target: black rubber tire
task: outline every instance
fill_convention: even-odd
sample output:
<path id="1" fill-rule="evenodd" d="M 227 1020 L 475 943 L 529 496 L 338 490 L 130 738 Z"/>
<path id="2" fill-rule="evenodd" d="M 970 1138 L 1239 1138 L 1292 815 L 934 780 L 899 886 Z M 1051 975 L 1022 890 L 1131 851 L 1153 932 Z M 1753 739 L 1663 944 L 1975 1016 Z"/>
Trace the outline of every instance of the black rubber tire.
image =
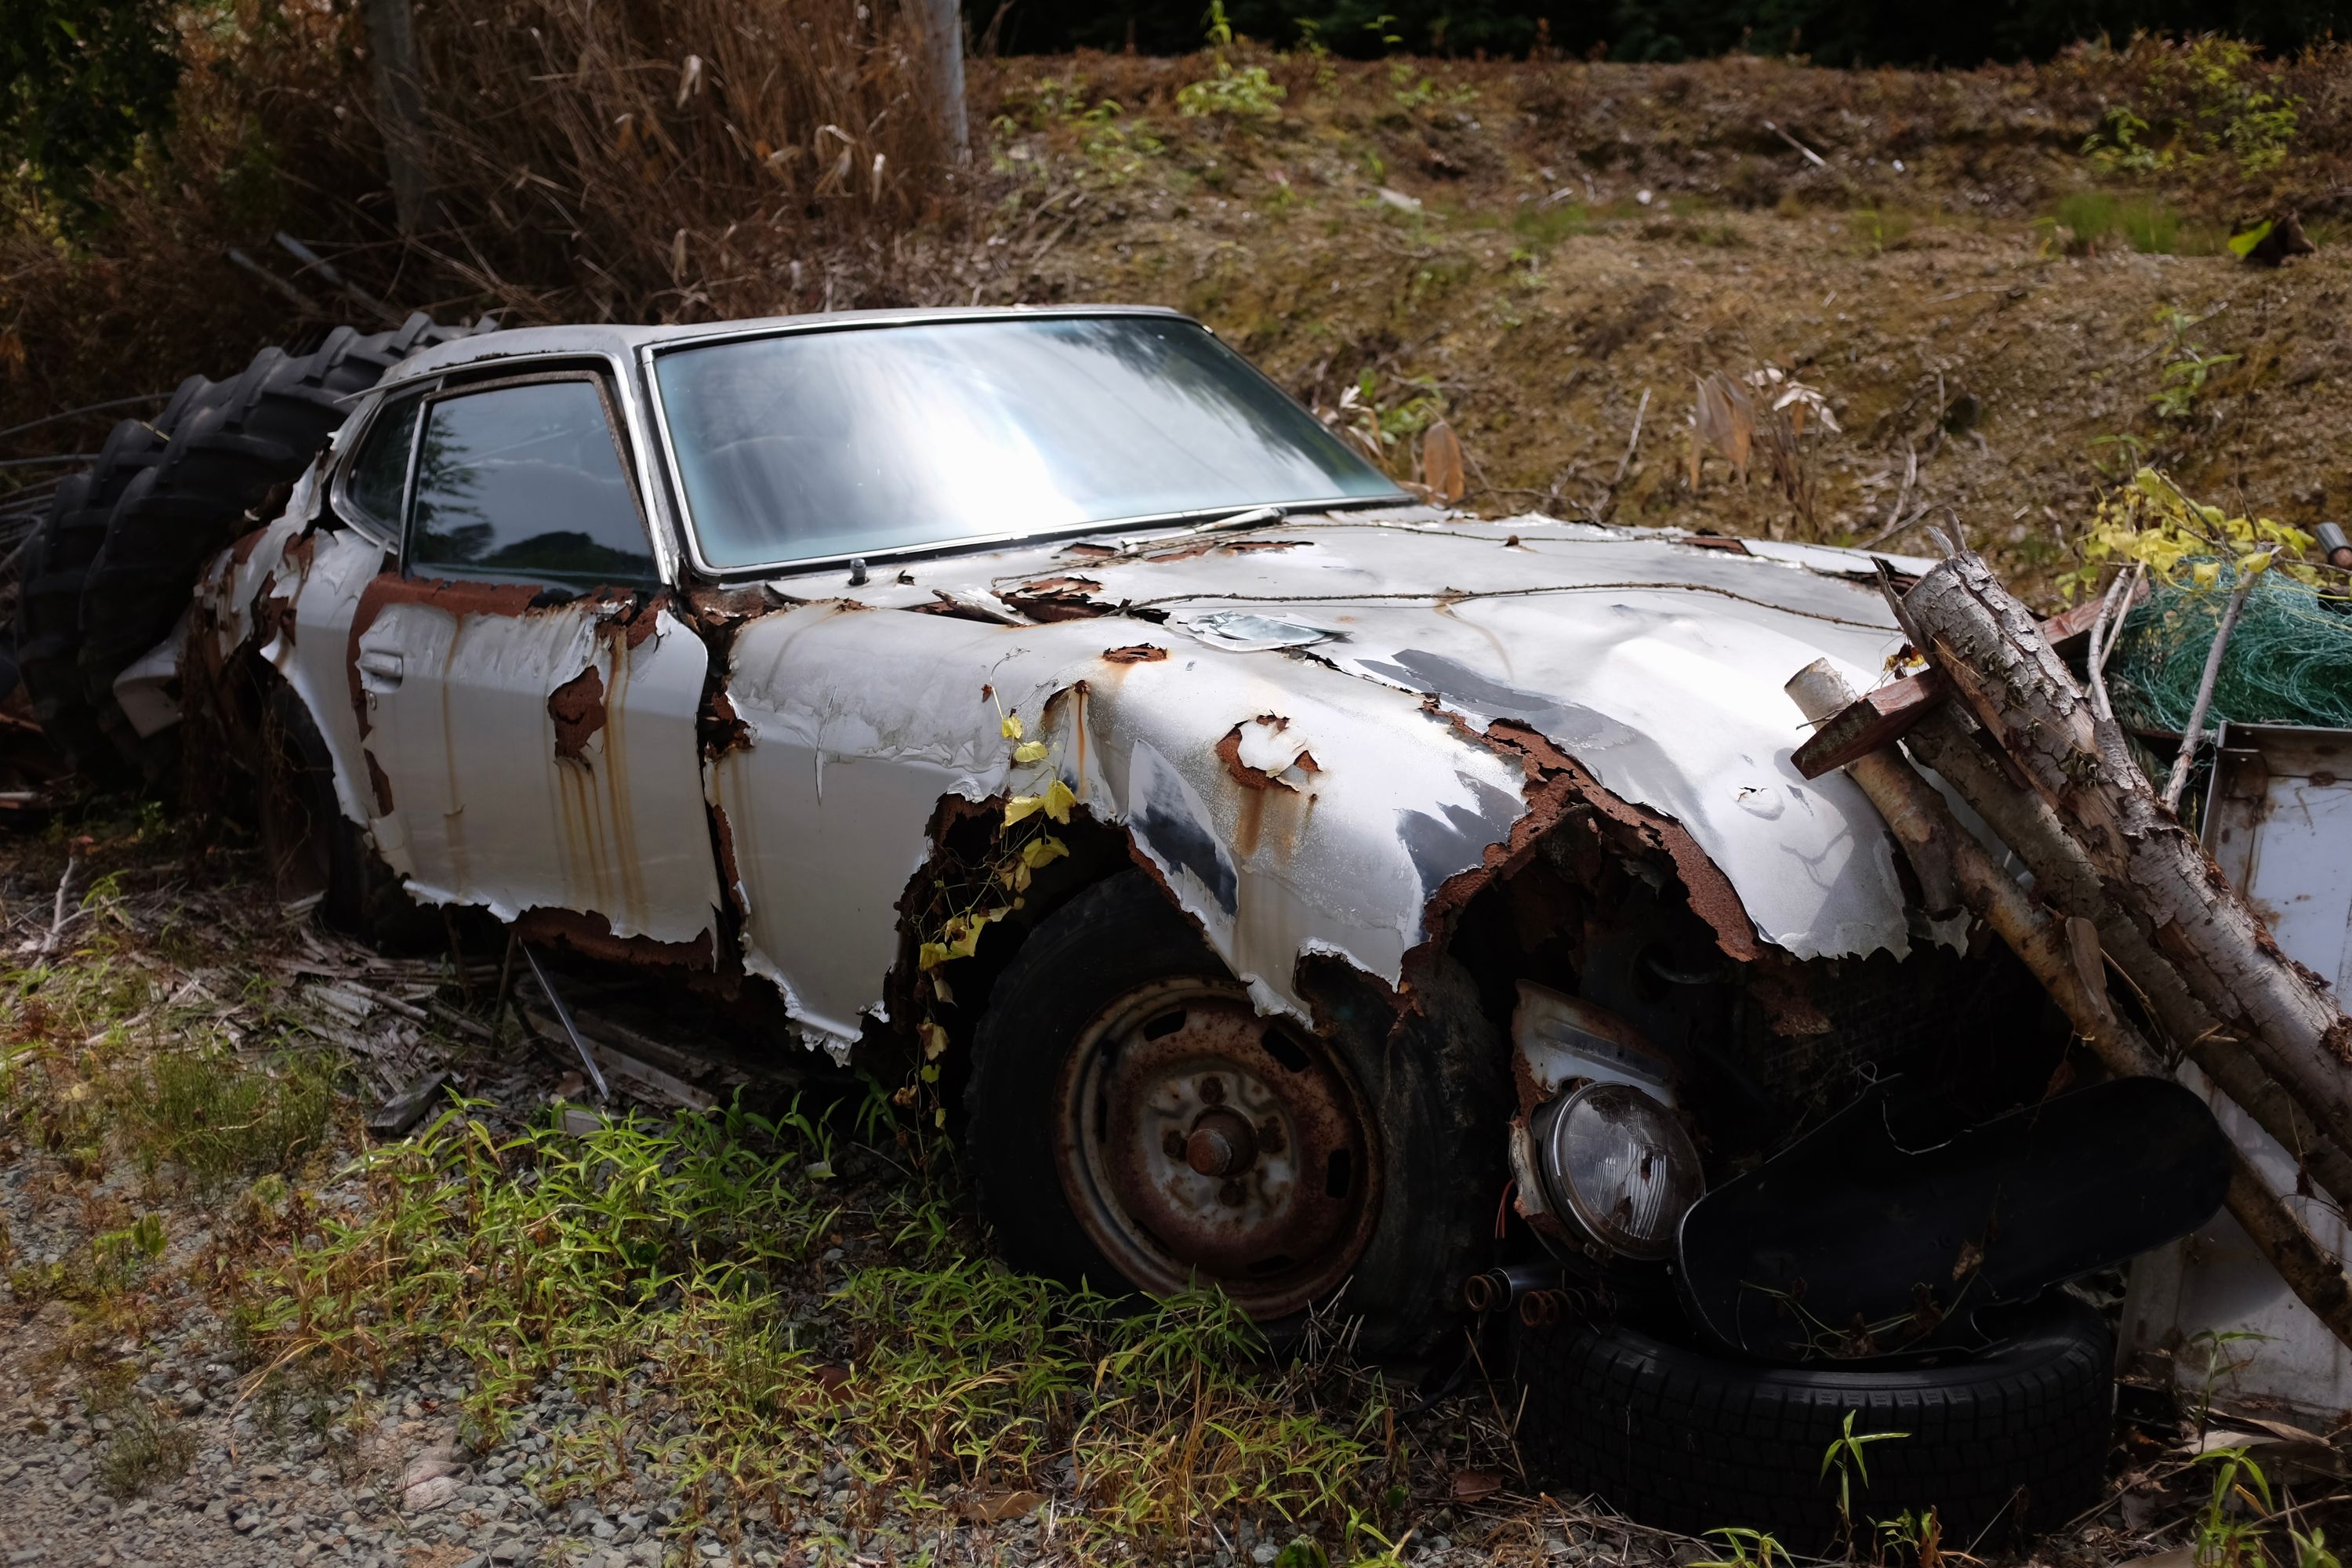
<path id="1" fill-rule="evenodd" d="M 114 506 L 132 480 L 162 460 L 170 435 L 218 388 L 200 375 L 185 380 L 152 420 L 121 420 L 108 435 L 94 468 L 64 482 L 27 546 L 15 628 L 16 656 L 37 718 L 74 763 L 86 771 L 110 772 L 119 766 L 118 753 L 104 739 L 87 699 L 79 666 L 82 595 L 91 563 L 103 545 Z"/>
<path id="2" fill-rule="evenodd" d="M 1336 1316 L 1355 1321 L 1358 1352 L 1374 1357 L 1423 1355 L 1450 1332 L 1466 1278 L 1489 1262 L 1495 1206 L 1502 1186 L 1506 1126 L 1505 1043 L 1481 1014 L 1467 979 L 1450 963 L 1418 990 L 1423 1010 L 1401 1021 L 1371 985 L 1331 987 L 1326 1039 L 1366 1104 L 1382 1182 L 1370 1235 L 1337 1303 Z M 965 1142 L 981 1211 L 1013 1267 L 1113 1294 L 1133 1289 L 1088 1236 L 1073 1212 L 1055 1167 L 1052 1108 L 1061 1068 L 1090 1022 L 1117 999 L 1156 980 L 1227 973 L 1189 921 L 1143 872 L 1129 870 L 1090 887 L 1039 924 L 997 980 L 975 1037 Z M 1293 1340 L 1307 1325 L 1304 1312 L 1261 1325 L 1277 1344 Z"/>
<path id="3" fill-rule="evenodd" d="M 2113 1339 L 2098 1314 L 2075 1298 L 2057 1290 L 2011 1314 L 2003 1339 L 1987 1352 L 1943 1365 L 1868 1369 L 1762 1365 L 1704 1352 L 1631 1329 L 1568 1323 L 1519 1331 L 1517 1363 L 1526 1399 L 1518 1436 L 1529 1461 L 1563 1488 L 1597 1496 L 1639 1522 L 1695 1535 L 1723 1526 L 1764 1530 L 1798 1552 L 1827 1551 L 1839 1532 L 1836 1471 L 1823 1478 L 1824 1455 L 1852 1412 L 1854 1434 L 1907 1433 L 1864 1446 L 1867 1484 L 1854 1477 L 1855 1531 L 1867 1541 L 1872 1521 L 1936 1508 L 1948 1550 L 2058 1527 L 2099 1497 L 2114 1407 Z"/>
<path id="4" fill-rule="evenodd" d="M 268 348 L 176 429 L 163 457 L 124 487 L 107 524 L 105 539 L 88 566 L 80 608 L 78 659 L 85 697 L 102 716 L 113 711 L 111 683 L 120 671 L 168 635 L 205 561 L 257 520 L 248 518 L 279 486 L 289 485 L 309 467 L 346 416 L 352 396 L 373 385 L 392 365 L 416 350 L 473 331 L 471 327 L 442 328 L 419 312 L 395 331 L 363 336 L 346 327 L 331 332 L 315 352 L 295 357 Z"/>

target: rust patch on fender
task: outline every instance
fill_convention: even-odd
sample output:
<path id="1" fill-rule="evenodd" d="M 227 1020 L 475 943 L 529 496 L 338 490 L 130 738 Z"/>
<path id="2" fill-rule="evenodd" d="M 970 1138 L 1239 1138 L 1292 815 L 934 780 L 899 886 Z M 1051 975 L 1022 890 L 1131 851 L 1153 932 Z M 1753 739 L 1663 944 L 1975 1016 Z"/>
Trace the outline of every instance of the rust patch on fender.
<path id="1" fill-rule="evenodd" d="M 1089 595 L 1101 590 L 1101 583 L 1080 576 L 1060 574 L 1034 580 L 1001 595 L 1004 603 L 1034 620 L 1047 623 L 1097 616 L 1112 613 L 1112 607 L 1093 600 Z"/>
<path id="2" fill-rule="evenodd" d="M 725 689 L 719 689 L 708 700 L 699 716 L 698 729 L 705 762 L 709 763 L 729 752 L 751 749 L 753 739 L 749 724 L 740 718 Z"/>
<path id="3" fill-rule="evenodd" d="M 1166 647 L 1147 644 L 1139 644 L 1107 649 L 1101 657 L 1108 663 L 1126 665 L 1166 660 L 1170 655 Z"/>
<path id="4" fill-rule="evenodd" d="M 1535 731 L 1506 719 L 1490 723 L 1487 738 L 1519 750 L 1547 768 L 1561 772 L 1574 781 L 1576 794 L 1606 818 L 1632 831 L 1645 844 L 1666 852 L 1682 884 L 1691 909 L 1710 927 L 1726 955 L 1743 963 L 1754 961 L 1763 952 L 1755 936 L 1755 926 L 1729 879 L 1677 821 L 1617 796 Z"/>
<path id="5" fill-rule="evenodd" d="M 593 664 L 559 686 L 548 696 L 546 707 L 554 726 L 554 755 L 559 759 L 586 763 L 585 746 L 608 722 L 604 685 L 600 670 Z"/>
<path id="6" fill-rule="evenodd" d="M 1246 788 L 1257 791 L 1277 788 L 1295 793 L 1297 788 L 1278 775 L 1244 763 L 1240 755 L 1244 725 L 1238 723 L 1213 748 L 1235 781 Z M 1310 751 L 1301 751 L 1290 764 L 1310 773 L 1323 771 Z M 1278 731 L 1288 729 L 1288 719 L 1269 713 L 1257 716 L 1252 722 L 1269 725 Z"/>
<path id="7" fill-rule="evenodd" d="M 1730 881 L 1678 822 L 1625 800 L 1601 785 L 1591 773 L 1533 729 L 1508 720 L 1493 720 L 1483 735 L 1459 718 L 1437 708 L 1433 699 L 1428 708 L 1467 737 L 1518 761 L 1528 780 L 1522 792 L 1529 809 L 1514 823 L 1506 841 L 1486 847 L 1483 864 L 1446 879 L 1423 910 L 1427 942 L 1407 955 L 1408 960 L 1442 948 L 1463 908 L 1492 881 L 1509 879 L 1528 863 L 1542 838 L 1576 805 L 1586 805 L 1643 847 L 1664 854 L 1672 863 L 1690 908 L 1714 932 L 1720 951 L 1741 963 L 1754 962 L 1761 953 L 1752 922 Z"/>
<path id="8" fill-rule="evenodd" d="M 432 604 L 459 616 L 473 613 L 518 617 L 528 610 L 542 591 L 526 584 L 506 584 L 406 578 L 386 572 L 371 580 L 358 599 L 347 637 L 345 667 L 350 696 L 362 741 L 372 730 L 358 665 L 361 639 L 385 609 L 401 604 Z"/>
<path id="9" fill-rule="evenodd" d="M 562 944 L 585 957 L 623 963 L 678 965 L 708 970 L 715 967 L 715 952 L 711 933 L 706 929 L 689 942 L 667 942 L 643 936 L 618 936 L 613 932 L 609 921 L 600 913 L 537 907 L 521 914 L 514 927 L 524 941 Z"/>

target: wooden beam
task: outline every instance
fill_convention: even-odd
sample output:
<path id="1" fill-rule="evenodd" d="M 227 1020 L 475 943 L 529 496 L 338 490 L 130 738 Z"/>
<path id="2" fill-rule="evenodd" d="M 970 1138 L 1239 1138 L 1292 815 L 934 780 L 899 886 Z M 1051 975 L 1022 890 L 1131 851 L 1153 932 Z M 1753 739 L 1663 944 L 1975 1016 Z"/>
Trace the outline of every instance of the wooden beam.
<path id="1" fill-rule="evenodd" d="M 1941 675 L 1932 669 L 1873 689 L 1842 708 L 1795 750 L 1792 760 L 1804 778 L 1814 779 L 1839 769 L 1895 742 L 1924 717 L 1942 706 L 1950 690 Z"/>
<path id="2" fill-rule="evenodd" d="M 1950 694 L 1950 688 L 1932 668 L 1921 674 L 1885 685 L 1864 694 L 1827 721 L 1793 752 L 1793 761 L 1804 778 L 1819 778 L 1899 739 L 1925 716 L 1938 710 Z M 2042 623 L 2042 632 L 2061 657 L 2083 650 L 2102 603 L 2091 599 Z M 2144 576 L 2123 609 L 2126 611 L 2146 598 L 2148 587 Z"/>

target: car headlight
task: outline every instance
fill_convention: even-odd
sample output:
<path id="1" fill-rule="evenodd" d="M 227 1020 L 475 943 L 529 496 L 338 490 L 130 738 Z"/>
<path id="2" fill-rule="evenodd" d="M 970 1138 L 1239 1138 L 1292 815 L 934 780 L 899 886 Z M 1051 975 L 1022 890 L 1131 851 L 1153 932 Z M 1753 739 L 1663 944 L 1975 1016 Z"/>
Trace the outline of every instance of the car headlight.
<path id="1" fill-rule="evenodd" d="M 1704 1192 L 1704 1178 L 1696 1148 L 1671 1111 L 1655 1098 L 1628 1084 L 1593 1083 L 1538 1107 L 1529 1129 L 1549 1211 L 1563 1220 L 1570 1220 L 1603 1247 L 1631 1258 L 1657 1261 L 1670 1255 L 1682 1215 Z"/>

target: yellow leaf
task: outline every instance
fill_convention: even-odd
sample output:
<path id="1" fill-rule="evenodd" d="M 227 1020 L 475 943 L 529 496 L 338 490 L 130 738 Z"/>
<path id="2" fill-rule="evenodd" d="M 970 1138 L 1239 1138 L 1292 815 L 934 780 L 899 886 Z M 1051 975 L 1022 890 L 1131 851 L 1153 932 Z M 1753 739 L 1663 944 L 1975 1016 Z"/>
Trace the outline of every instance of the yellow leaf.
<path id="1" fill-rule="evenodd" d="M 949 945 L 950 956 L 955 958 L 971 957 L 975 952 L 981 931 L 976 927 L 953 940 Z"/>
<path id="2" fill-rule="evenodd" d="M 930 979 L 931 989 L 935 999 L 942 1005 L 952 1005 L 954 998 L 951 991 L 944 976 L 940 974 L 933 974 Z"/>
<path id="3" fill-rule="evenodd" d="M 929 970 L 945 962 L 949 956 L 948 950 L 941 942 L 928 942 L 921 944 L 919 953 L 919 969 Z"/>
<path id="4" fill-rule="evenodd" d="M 2200 589 L 2211 589 L 2218 582 L 2220 567 L 2218 563 L 2207 562 L 2196 564 L 2193 569 L 2192 575 L 2196 586 Z"/>
<path id="5" fill-rule="evenodd" d="M 1004 715 L 1000 725 L 1002 736 L 1007 740 L 1019 741 L 1024 733 L 1023 723 L 1018 714 L 1016 712 Z"/>
<path id="6" fill-rule="evenodd" d="M 926 1064 L 919 1070 L 919 1079 L 925 1083 L 936 1083 L 940 1077 L 940 1069 L 934 1065 Z"/>
<path id="7" fill-rule="evenodd" d="M 1013 758 L 1016 763 L 1030 764 L 1043 760 L 1048 753 L 1048 747 L 1041 742 L 1031 741 L 1022 743 L 1013 750 Z"/>
<path id="8" fill-rule="evenodd" d="M 1043 808 L 1050 819 L 1060 824 L 1067 824 L 1071 808 L 1076 804 L 1076 797 L 1065 783 L 1057 778 L 1049 786 L 1043 802 Z"/>
<path id="9" fill-rule="evenodd" d="M 1039 868 L 1057 858 L 1066 856 L 1069 851 L 1064 842 L 1049 835 L 1042 835 L 1023 847 L 1020 858 L 1024 866 L 1032 869 Z"/>
<path id="10" fill-rule="evenodd" d="M 1017 795 L 1007 801 L 1003 826 L 1009 827 L 1034 814 L 1046 804 L 1046 797 L 1036 795 Z"/>
<path id="11" fill-rule="evenodd" d="M 943 1106 L 934 1110 L 934 1121 L 935 1128 L 944 1128 L 946 1118 L 946 1112 Z"/>
<path id="12" fill-rule="evenodd" d="M 934 1059 L 943 1054 L 948 1045 L 948 1037 L 943 1027 L 935 1022 L 927 1020 L 919 1026 L 926 1059 Z"/>
<path id="13" fill-rule="evenodd" d="M 2265 570 L 2272 563 L 2272 553 L 2267 551 L 2253 551 L 2242 555 L 2237 562 L 2238 570 L 2244 575 L 2251 576 Z"/>

